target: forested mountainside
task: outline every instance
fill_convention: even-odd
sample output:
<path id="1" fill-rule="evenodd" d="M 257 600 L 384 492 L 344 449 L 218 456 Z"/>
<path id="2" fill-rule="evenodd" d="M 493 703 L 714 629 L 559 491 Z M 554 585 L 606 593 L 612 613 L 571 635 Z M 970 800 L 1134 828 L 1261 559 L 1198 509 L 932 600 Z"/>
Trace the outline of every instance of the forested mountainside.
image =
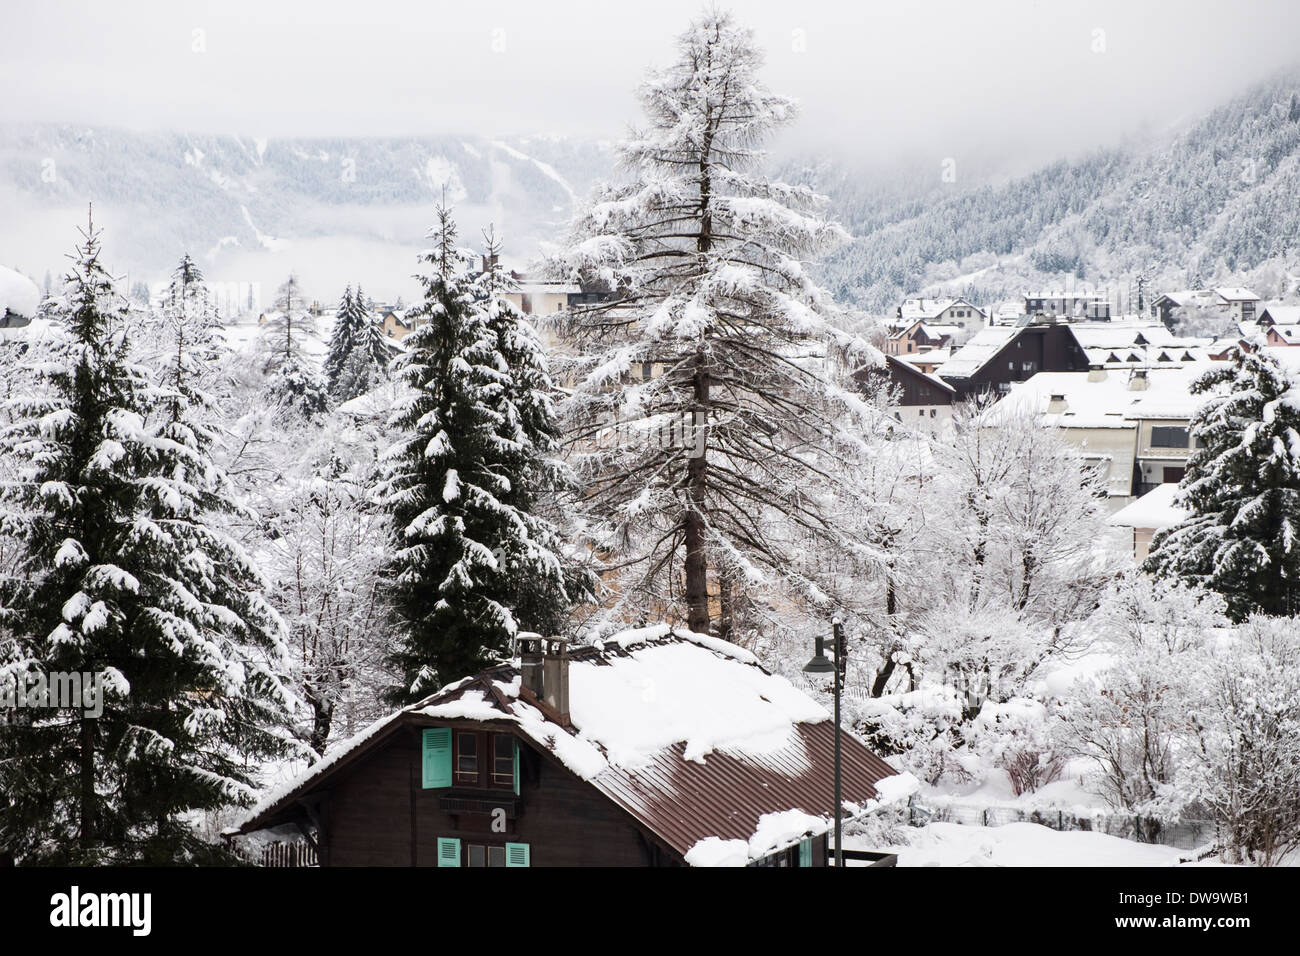
<path id="1" fill-rule="evenodd" d="M 1027 287 L 1094 286 L 1126 297 L 1142 274 L 1151 292 L 1235 279 L 1251 284 L 1266 298 L 1286 295 L 1300 266 L 1300 69 L 1260 85 L 1156 143 L 1102 150 L 1010 179 L 993 180 L 961 165 L 955 182 L 943 182 L 941 162 L 863 174 L 850 156 L 815 154 L 773 162 L 778 176 L 816 186 L 856 238 L 821 262 L 822 279 L 840 297 L 874 313 L 891 311 L 902 296 L 919 292 L 957 292 L 986 305 L 1017 295 Z M 372 263 L 394 250 L 420 245 L 443 184 L 473 232 L 490 222 L 507 235 L 507 252 L 521 262 L 534 256 L 539 243 L 556 239 L 575 202 L 613 169 L 613 157 L 607 145 L 560 137 L 502 141 L 477 137 L 278 139 L 135 132 L 40 125 L 0 130 L 0 194 L 9 210 L 10 235 L 39 219 L 26 241 L 40 243 L 48 233 L 64 242 L 75 212 L 90 198 L 122 212 L 132 226 L 115 238 L 122 266 L 160 275 L 183 250 L 203 258 L 210 274 L 257 272 L 290 243 L 340 236 L 374 244 Z M 51 261 L 26 261 L 6 247 L 0 260 L 38 275 Z"/>
<path id="2" fill-rule="evenodd" d="M 1195 285 L 1236 274 L 1249 276 L 1262 296 L 1282 295 L 1287 271 L 1299 272 L 1300 198 L 1300 72 L 1293 72 L 1249 91 L 1155 146 L 1102 150 L 1078 160 L 1056 162 L 1028 175 L 997 184 L 942 183 L 940 162 L 890 191 L 876 182 L 856 183 L 832 162 L 790 172 L 831 195 L 832 207 L 856 238 L 824 262 L 823 277 L 838 294 L 872 311 L 889 311 L 905 293 L 954 290 L 987 303 L 1015 295 L 1026 286 L 1095 285 L 1126 289 L 1140 272 L 1154 289 Z"/>
<path id="3" fill-rule="evenodd" d="M 572 200 L 609 166 L 608 154 L 598 144 L 555 138 L 497 140 L 468 136 L 411 138 L 276 139 L 117 130 L 31 124 L 0 129 L 0 197 L 9 211 L 6 225 L 12 236 L 29 224 L 28 239 L 56 229 L 63 243 L 89 200 L 120 215 L 103 217 L 110 229 L 120 220 L 131 227 L 114 231 L 121 266 L 164 276 L 182 251 L 202 258 L 210 275 L 220 277 L 234 255 L 283 249 L 285 243 L 317 237 L 357 237 L 376 242 L 419 247 L 445 183 L 448 201 L 458 205 L 470 223 L 493 221 L 520 254 L 552 234 L 570 215 Z M 55 263 L 15 262 L 32 272 Z M 6 262 L 22 254 L 6 248 L 0 252 Z"/>

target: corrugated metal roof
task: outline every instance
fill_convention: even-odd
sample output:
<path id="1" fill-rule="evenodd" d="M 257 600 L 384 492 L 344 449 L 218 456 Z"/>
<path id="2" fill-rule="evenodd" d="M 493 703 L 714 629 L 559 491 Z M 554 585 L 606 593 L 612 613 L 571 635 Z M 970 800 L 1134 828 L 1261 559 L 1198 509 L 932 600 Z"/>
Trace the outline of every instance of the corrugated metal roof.
<path id="1" fill-rule="evenodd" d="M 833 815 L 834 730 L 830 719 L 794 721 L 786 744 L 749 754 L 735 746 L 712 749 L 700 759 L 687 759 L 685 740 L 660 748 L 627 766 L 612 760 L 587 781 L 681 855 L 706 838 L 750 841 L 764 815 L 796 810 L 828 819 Z M 501 692 L 520 674 L 515 664 L 503 664 L 452 685 L 374 725 L 361 735 L 334 748 L 323 762 L 261 803 L 239 828 L 242 833 L 275 825 L 301 796 L 319 787 L 326 777 L 385 739 L 395 724 L 436 715 L 439 709 L 463 719 L 499 719 L 517 723 L 519 731 L 535 746 L 552 752 L 564 762 L 563 748 L 556 747 L 556 735 L 577 738 L 583 728 L 565 727 L 547 717 L 540 728 L 520 718 L 515 698 Z M 844 803 L 864 808 L 879 797 L 875 784 L 898 773 L 849 733 L 841 733 Z M 702 654 L 715 655 L 736 668 L 765 670 L 739 648 L 718 649 L 716 639 L 670 632 L 635 645 L 640 648 L 676 643 L 691 645 Z M 602 647 L 579 647 L 571 653 L 572 663 L 587 662 L 617 667 L 620 660 L 632 660 L 635 649 L 608 642 Z"/>
<path id="2" fill-rule="evenodd" d="M 799 741 L 787 750 L 764 755 L 761 764 L 724 752 L 711 753 L 703 763 L 686 760 L 680 743 L 655 754 L 649 765 L 633 770 L 610 768 L 591 782 L 684 856 L 697 843 L 708 838 L 750 840 L 764 814 L 794 809 L 829 818 L 833 812 L 834 733 L 830 721 L 795 726 Z M 862 806 L 878 798 L 874 783 L 897 772 L 850 735 L 843 734 L 842 774 L 844 802 Z"/>

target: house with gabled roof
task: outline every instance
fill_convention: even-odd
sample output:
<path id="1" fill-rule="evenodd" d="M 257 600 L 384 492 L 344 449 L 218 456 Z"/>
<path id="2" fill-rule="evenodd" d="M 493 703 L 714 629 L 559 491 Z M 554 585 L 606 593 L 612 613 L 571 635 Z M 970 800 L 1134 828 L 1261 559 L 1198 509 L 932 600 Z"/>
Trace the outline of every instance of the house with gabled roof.
<path id="1" fill-rule="evenodd" d="M 331 750 L 324 759 L 265 797 L 229 835 L 296 830 L 308 837 L 322 866 L 656 866 L 701 865 L 823 866 L 832 823 L 835 730 L 826 710 L 789 681 L 764 669 L 750 652 L 722 640 L 665 626 L 635 629 L 571 650 L 564 641 L 521 634 L 515 658 L 467 678 L 389 716 Z M 913 792 L 916 778 L 896 772 L 855 737 L 841 732 L 844 817 L 851 820 Z"/>
<path id="2" fill-rule="evenodd" d="M 898 327 L 908 327 L 918 321 L 933 325 L 948 325 L 968 332 L 987 324 L 988 315 L 986 310 L 960 297 L 935 298 L 913 297 L 904 300 L 896 310 L 897 320 L 894 324 Z"/>
<path id="3" fill-rule="evenodd" d="M 961 401 L 985 393 L 1005 395 L 1014 383 L 1022 382 L 1041 372 L 1088 371 L 1088 357 L 1068 323 L 1053 321 L 1034 321 L 1032 316 L 1024 316 L 1019 326 L 991 326 L 981 330 L 968 342 L 949 357 L 938 370 L 937 375 L 955 389 L 954 401 Z"/>

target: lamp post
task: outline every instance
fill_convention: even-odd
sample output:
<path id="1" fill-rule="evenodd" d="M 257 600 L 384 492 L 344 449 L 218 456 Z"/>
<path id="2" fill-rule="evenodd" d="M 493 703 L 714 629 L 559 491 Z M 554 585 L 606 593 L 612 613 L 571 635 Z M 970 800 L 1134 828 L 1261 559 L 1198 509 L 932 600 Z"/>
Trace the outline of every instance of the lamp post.
<path id="1" fill-rule="evenodd" d="M 834 723 L 834 808 L 835 868 L 843 868 L 842 841 L 842 753 L 840 729 L 841 717 L 841 694 L 846 656 L 841 619 L 837 617 L 832 620 L 834 650 L 834 661 L 828 660 L 824 652 L 824 637 L 816 636 L 815 655 L 803 668 L 804 673 L 815 674 L 833 673 Z"/>

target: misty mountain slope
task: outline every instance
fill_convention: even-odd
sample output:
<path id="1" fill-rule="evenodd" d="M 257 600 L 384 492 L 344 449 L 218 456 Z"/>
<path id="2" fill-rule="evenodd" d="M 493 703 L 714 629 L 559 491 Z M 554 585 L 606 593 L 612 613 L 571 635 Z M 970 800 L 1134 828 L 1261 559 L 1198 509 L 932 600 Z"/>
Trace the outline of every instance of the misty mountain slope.
<path id="1" fill-rule="evenodd" d="M 550 237 L 569 217 L 574 195 L 582 195 L 610 163 L 606 152 L 598 145 L 555 138 L 495 141 L 477 137 L 326 139 L 274 139 L 139 132 L 42 125 L 7 128 L 0 133 L 0 196 L 7 210 L 4 262 L 28 254 L 32 260 L 16 263 L 33 272 L 50 266 L 75 235 L 73 225 L 84 221 L 86 201 L 94 201 L 113 230 L 107 249 L 115 264 L 146 274 L 164 275 L 184 251 L 192 251 L 214 276 L 242 277 L 265 271 L 268 277 L 321 253 L 317 239 L 340 237 L 376 248 L 401 245 L 409 254 L 399 268 L 408 273 L 445 184 L 448 198 L 463 211 L 469 244 L 489 222 L 505 235 L 516 257 L 531 256 L 538 241 Z M 15 250 L 12 241 L 25 232 L 40 250 Z M 295 245 L 311 251 L 292 255 Z"/>
<path id="2" fill-rule="evenodd" d="M 1275 273 L 1294 263 L 1300 230 L 1300 78 L 1293 74 L 1259 87 L 1217 109 L 1165 144 L 1142 150 L 1104 150 L 1077 161 L 1055 163 L 1032 174 L 1002 184 L 975 186 L 947 195 L 932 189 L 924 200 L 901 199 L 893 209 L 870 206 L 862 224 L 855 221 L 851 182 L 832 202 L 856 238 L 824 262 L 823 276 L 839 294 L 871 310 L 888 311 L 903 294 L 940 287 L 989 301 L 1017 294 L 1025 285 L 1059 285 L 1068 280 L 1104 285 L 1144 272 L 1155 287 L 1190 284 L 1276 265 Z M 824 178 L 818 175 L 817 187 L 826 190 Z"/>

